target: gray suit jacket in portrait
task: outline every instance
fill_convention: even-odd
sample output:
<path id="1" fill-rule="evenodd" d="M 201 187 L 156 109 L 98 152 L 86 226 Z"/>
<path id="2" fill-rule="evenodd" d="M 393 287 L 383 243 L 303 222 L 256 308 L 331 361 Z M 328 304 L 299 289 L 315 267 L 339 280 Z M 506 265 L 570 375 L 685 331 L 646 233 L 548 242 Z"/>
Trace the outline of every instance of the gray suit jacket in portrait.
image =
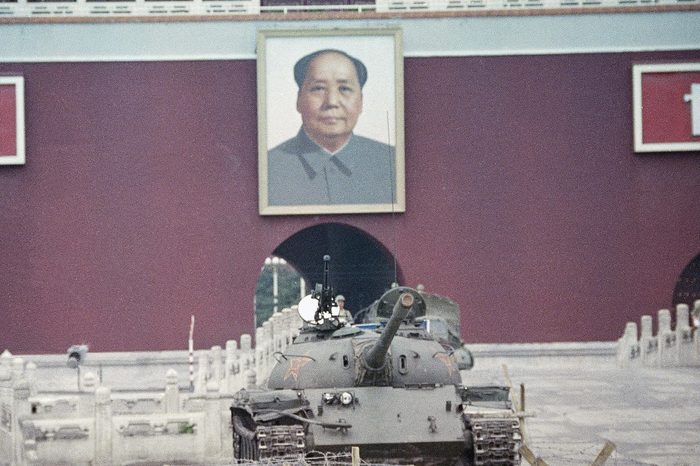
<path id="1" fill-rule="evenodd" d="M 280 206 L 342 204 L 389 204 L 396 199 L 395 186 L 396 179 L 394 150 L 392 146 L 353 134 L 345 147 L 332 156 L 310 140 L 302 128 L 295 137 L 284 142 L 268 152 L 268 205 L 273 206 Z"/>

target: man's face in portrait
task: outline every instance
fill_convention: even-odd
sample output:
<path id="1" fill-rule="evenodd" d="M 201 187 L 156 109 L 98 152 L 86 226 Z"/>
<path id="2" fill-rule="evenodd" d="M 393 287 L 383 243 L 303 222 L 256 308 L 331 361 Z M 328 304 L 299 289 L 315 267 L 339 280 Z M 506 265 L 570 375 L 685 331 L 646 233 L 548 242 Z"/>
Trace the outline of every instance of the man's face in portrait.
<path id="1" fill-rule="evenodd" d="M 341 54 L 334 52 L 327 52 L 319 55 L 312 60 L 308 67 L 303 83 L 299 90 L 297 101 L 297 110 L 301 115 L 304 129 L 310 138 L 315 142 L 330 151 L 334 151 L 340 148 L 349 138 L 362 111 L 362 91 L 356 68 L 351 60 Z"/>

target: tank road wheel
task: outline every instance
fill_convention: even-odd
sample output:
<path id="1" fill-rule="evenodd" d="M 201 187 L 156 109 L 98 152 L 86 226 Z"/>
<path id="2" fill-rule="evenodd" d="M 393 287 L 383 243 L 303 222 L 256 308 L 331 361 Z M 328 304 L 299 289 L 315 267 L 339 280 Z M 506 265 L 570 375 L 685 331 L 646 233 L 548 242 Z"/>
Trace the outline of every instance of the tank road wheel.
<path id="1" fill-rule="evenodd" d="M 473 459 L 473 453 L 470 453 L 465 450 L 460 456 L 455 463 L 455 466 L 472 466 L 473 464 L 472 457 Z"/>
<path id="2" fill-rule="evenodd" d="M 259 460 L 259 453 L 257 448 L 255 431 L 256 427 L 255 422 L 249 414 L 242 410 L 231 408 L 232 416 L 233 444 L 234 458 L 238 460 Z"/>
<path id="3" fill-rule="evenodd" d="M 465 447 L 455 464 L 455 466 L 474 466 L 474 440 L 472 432 L 469 430 L 464 430 Z"/>

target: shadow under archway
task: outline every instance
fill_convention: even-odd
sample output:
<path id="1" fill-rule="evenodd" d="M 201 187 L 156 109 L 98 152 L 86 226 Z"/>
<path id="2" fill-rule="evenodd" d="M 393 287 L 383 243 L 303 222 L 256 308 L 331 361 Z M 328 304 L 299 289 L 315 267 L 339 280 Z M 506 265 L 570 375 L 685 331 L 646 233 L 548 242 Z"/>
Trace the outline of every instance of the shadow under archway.
<path id="1" fill-rule="evenodd" d="M 383 292 L 390 288 L 392 282 L 397 281 L 401 283 L 401 274 L 397 268 L 395 277 L 393 255 L 378 241 L 370 235 L 357 228 L 337 223 L 328 223 L 309 227 L 296 233 L 283 242 L 272 253 L 284 259 L 295 267 L 307 281 L 307 289 L 311 289 L 315 283 L 321 283 L 323 276 L 323 256 L 327 254 L 331 256 L 330 271 L 330 280 L 335 293 L 343 294 L 346 298 L 348 308 L 354 313 L 367 306 L 380 297 Z"/>
<path id="2" fill-rule="evenodd" d="M 691 310 L 693 309 L 695 300 L 700 300 L 700 254 L 698 254 L 684 269 L 681 273 L 675 287 L 672 300 L 672 308 L 675 308 L 677 304 L 683 303 L 688 304 Z"/>

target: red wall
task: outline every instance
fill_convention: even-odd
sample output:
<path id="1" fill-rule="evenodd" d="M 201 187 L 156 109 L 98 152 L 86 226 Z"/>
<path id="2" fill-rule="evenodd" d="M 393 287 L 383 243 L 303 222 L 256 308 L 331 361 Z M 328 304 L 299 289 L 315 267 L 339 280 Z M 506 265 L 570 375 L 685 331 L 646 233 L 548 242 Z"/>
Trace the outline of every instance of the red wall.
<path id="1" fill-rule="evenodd" d="M 195 347 L 205 348 L 253 331 L 253 292 L 263 259 L 280 243 L 303 228 L 323 222 L 340 222 L 360 228 L 392 250 L 394 227 L 398 227 L 398 262 L 408 285 L 424 283 L 429 291 L 450 296 L 462 306 L 463 336 L 469 342 L 532 342 L 615 339 L 622 333 L 625 322 L 670 305 L 677 276 L 700 251 L 699 153 L 633 154 L 631 63 L 700 60 L 700 51 L 682 52 L 509 57 L 414 58 L 405 60 L 405 107 L 407 210 L 392 223 L 391 215 L 260 217 L 257 213 L 255 61 L 0 64 L 0 71 L 25 74 L 27 163 L 20 167 L 0 167 L 0 346 L 16 353 L 64 351 L 71 343 L 89 343 L 94 351 L 185 349 L 190 315 L 196 314 Z"/>

